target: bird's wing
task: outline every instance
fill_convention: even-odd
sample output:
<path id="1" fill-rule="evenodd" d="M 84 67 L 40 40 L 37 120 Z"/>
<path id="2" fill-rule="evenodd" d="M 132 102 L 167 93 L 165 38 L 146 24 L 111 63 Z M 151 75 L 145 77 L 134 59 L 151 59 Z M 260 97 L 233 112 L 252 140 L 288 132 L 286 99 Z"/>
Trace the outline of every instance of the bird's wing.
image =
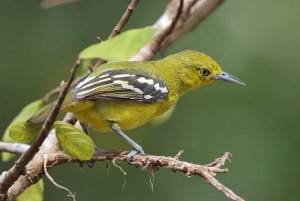
<path id="1" fill-rule="evenodd" d="M 168 88 L 166 84 L 162 81 L 156 78 L 152 78 L 149 76 L 138 74 L 132 73 L 122 70 L 107 70 L 95 76 L 90 75 L 83 79 L 79 81 L 74 85 L 75 93 L 73 99 L 76 100 L 96 100 L 94 99 L 113 100 L 124 99 L 131 100 L 143 103 L 150 103 L 159 102 L 163 100 L 167 97 L 168 93 Z"/>

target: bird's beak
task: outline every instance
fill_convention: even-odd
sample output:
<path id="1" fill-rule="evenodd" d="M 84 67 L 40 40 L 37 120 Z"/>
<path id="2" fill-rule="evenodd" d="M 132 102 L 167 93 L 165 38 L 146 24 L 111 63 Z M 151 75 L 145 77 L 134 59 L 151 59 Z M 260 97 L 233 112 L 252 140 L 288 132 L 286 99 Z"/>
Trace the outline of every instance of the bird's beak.
<path id="1" fill-rule="evenodd" d="M 217 80 L 221 80 L 227 82 L 233 83 L 241 85 L 245 85 L 245 83 L 236 77 L 226 72 L 222 71 L 221 70 L 221 74 L 214 76 L 213 75 L 213 79 Z"/>

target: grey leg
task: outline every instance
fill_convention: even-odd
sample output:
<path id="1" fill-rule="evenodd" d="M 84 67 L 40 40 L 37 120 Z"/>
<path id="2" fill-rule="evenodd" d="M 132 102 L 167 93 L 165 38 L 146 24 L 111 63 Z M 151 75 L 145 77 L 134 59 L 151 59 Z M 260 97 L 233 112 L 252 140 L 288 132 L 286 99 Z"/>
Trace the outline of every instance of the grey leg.
<path id="1" fill-rule="evenodd" d="M 84 123 L 80 122 L 80 124 L 84 132 L 85 133 L 89 136 L 90 136 L 88 128 L 88 125 Z"/>
<path id="2" fill-rule="evenodd" d="M 83 130 L 86 135 L 90 136 L 89 134 L 88 125 L 81 122 L 80 123 L 80 124 Z M 96 161 L 92 159 L 88 161 L 86 161 L 86 165 L 87 164 L 89 168 L 93 168 L 95 166 L 96 162 Z M 99 149 L 94 142 L 94 146 L 95 150 Z"/>
<path id="3" fill-rule="evenodd" d="M 131 160 L 134 155 L 138 153 L 144 154 L 144 152 L 141 146 L 128 137 L 121 129 L 119 124 L 115 122 L 109 121 L 111 129 L 125 140 L 135 149 L 133 150 L 127 155 L 127 159 L 130 160 Z"/>
<path id="4" fill-rule="evenodd" d="M 80 124 L 85 134 L 87 134 L 90 138 L 89 129 L 88 131 L 89 125 L 85 124 L 81 122 L 80 123 Z M 99 150 L 97 151 L 102 150 L 104 149 L 97 147 L 95 143 L 94 144 L 95 150 Z"/>

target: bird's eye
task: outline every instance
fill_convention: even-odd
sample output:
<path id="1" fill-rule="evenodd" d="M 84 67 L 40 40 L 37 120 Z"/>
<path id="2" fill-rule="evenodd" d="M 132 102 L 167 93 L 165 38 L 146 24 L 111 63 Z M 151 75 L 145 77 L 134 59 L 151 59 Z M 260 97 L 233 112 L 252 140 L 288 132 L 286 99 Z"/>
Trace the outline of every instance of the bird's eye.
<path id="1" fill-rule="evenodd" d="M 201 67 L 200 72 L 203 76 L 207 76 L 211 73 L 210 72 L 209 70 L 205 68 L 202 68 Z"/>

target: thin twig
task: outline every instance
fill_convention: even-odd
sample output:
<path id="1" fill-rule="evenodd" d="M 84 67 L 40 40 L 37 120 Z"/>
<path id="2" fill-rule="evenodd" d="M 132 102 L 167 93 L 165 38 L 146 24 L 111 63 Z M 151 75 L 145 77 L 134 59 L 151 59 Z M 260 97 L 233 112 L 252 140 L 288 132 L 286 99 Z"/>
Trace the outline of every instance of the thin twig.
<path id="1" fill-rule="evenodd" d="M 174 157 L 174 158 L 179 159 L 180 157 L 184 152 L 184 150 L 180 150 Z"/>
<path id="2" fill-rule="evenodd" d="M 39 148 L 42 144 L 48 135 L 49 132 L 53 124 L 65 97 L 67 93 L 67 91 L 71 84 L 74 79 L 76 71 L 80 64 L 80 60 L 78 59 L 75 63 L 71 70 L 70 75 L 70 77 L 67 83 L 63 84 L 61 91 L 57 100 L 57 101 L 53 107 L 52 106 L 51 112 L 44 123 L 42 128 L 39 133 L 37 138 L 34 141 L 28 150 L 16 161 L 14 166 L 3 175 L 0 179 L 0 200 L 4 200 L 5 199 L 8 188 L 17 180 L 24 169 L 25 167 L 34 156 L 39 150 Z"/>
<path id="3" fill-rule="evenodd" d="M 51 90 L 47 93 L 46 93 L 42 99 L 43 102 L 45 103 L 49 102 L 50 98 L 51 98 L 56 95 L 59 94 L 60 90 L 60 87 L 57 87 Z"/>
<path id="4" fill-rule="evenodd" d="M 139 1 L 140 0 L 132 0 L 131 2 L 122 16 L 118 22 L 109 36 L 108 39 L 112 38 L 116 36 L 121 33 L 121 32 L 129 20 L 131 16 Z M 105 63 L 106 63 L 106 61 L 102 59 L 98 59 L 98 60 L 94 66 L 93 66 L 92 70 L 93 70 L 99 66 Z"/>
<path id="5" fill-rule="evenodd" d="M 128 7 L 127 8 L 125 12 L 122 16 L 120 20 L 119 20 L 117 24 L 114 28 L 109 37 L 110 38 L 112 38 L 121 33 L 123 28 L 127 23 L 133 12 L 137 5 L 139 0 L 132 0 Z"/>
<path id="6" fill-rule="evenodd" d="M 225 153 L 222 157 L 218 158 L 217 158 L 212 162 L 206 165 L 206 166 L 213 167 L 220 167 L 224 166 L 226 161 L 227 161 L 231 162 L 230 157 L 232 157 L 231 153 L 227 152 L 225 152 Z"/>

